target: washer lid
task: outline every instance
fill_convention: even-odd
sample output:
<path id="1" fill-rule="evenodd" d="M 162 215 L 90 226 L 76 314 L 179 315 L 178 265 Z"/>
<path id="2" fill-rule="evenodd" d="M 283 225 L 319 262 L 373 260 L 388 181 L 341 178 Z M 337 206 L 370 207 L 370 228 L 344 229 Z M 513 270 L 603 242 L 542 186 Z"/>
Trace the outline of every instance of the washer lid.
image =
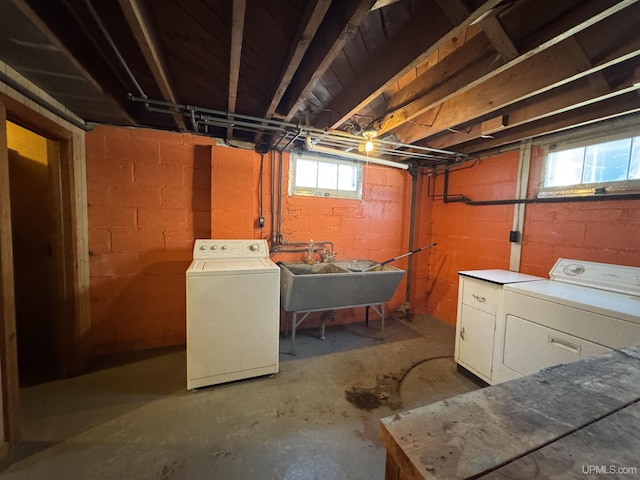
<path id="1" fill-rule="evenodd" d="M 279 272 L 279 267 L 269 259 L 265 258 L 254 258 L 250 259 L 214 260 L 194 260 L 187 271 L 187 275 L 192 276 L 206 275 L 241 274 Z"/>

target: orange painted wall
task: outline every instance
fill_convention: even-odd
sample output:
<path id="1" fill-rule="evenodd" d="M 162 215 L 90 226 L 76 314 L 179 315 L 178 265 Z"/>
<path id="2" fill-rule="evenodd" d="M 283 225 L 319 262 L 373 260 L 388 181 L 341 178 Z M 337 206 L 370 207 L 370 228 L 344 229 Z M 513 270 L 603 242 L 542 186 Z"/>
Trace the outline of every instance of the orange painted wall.
<path id="1" fill-rule="evenodd" d="M 618 201 L 577 202 L 527 205 L 522 239 L 521 272 L 545 277 L 558 258 L 573 258 L 582 260 L 640 266 L 640 200 Z M 510 247 L 508 235 L 512 228 L 514 207 L 510 205 L 492 206 L 470 206 L 459 203 L 445 203 L 436 198 L 433 202 L 432 223 L 433 240 L 440 243 L 431 256 L 430 275 L 432 280 L 427 309 L 429 313 L 450 323 L 455 324 L 458 289 L 458 271 L 478 269 L 509 269 Z M 486 159 L 451 172 L 449 180 L 449 194 L 463 194 L 475 201 L 515 198 L 519 151 L 512 151 L 493 158 Z M 528 197 L 536 197 L 542 168 L 541 150 L 533 148 Z M 441 175 L 436 180 L 436 193 L 441 194 L 443 190 L 443 179 Z"/>
<path id="2" fill-rule="evenodd" d="M 102 126 L 87 134 L 87 181 L 88 185 L 92 326 L 97 353 L 132 350 L 185 343 L 185 272 L 191 260 L 193 243 L 196 238 L 271 238 L 271 153 L 265 155 L 263 165 L 263 215 L 266 221 L 265 229 L 258 228 L 260 155 L 252 151 L 216 146 L 214 139 L 195 135 Z M 289 196 L 285 193 L 289 158 L 284 155 L 283 236 L 289 242 L 333 241 L 339 258 L 369 258 L 380 261 L 405 253 L 408 243 L 411 176 L 406 172 L 373 165 L 365 166 L 365 185 L 362 201 Z M 416 226 L 416 243 L 428 240 L 430 227 L 429 211 L 419 204 L 423 224 Z M 363 319 L 365 309 L 338 311 L 338 323 Z M 404 281 L 387 307 L 390 312 L 404 301 Z M 415 284 L 426 283 L 428 252 L 420 256 L 421 271 Z M 301 254 L 280 254 L 272 256 L 274 260 L 300 260 Z M 319 320 L 313 316 L 302 327 L 314 327 Z M 406 259 L 393 265 L 406 268 Z"/>
<path id="3" fill-rule="evenodd" d="M 196 137 L 187 139 L 181 135 L 141 129 L 99 127 L 86 135 L 91 297 L 92 334 L 97 353 L 140 349 L 184 342 L 185 281 L 183 276 L 190 261 L 194 238 L 210 236 L 211 141 L 202 142 Z"/>
<path id="4" fill-rule="evenodd" d="M 368 259 L 376 261 L 388 260 L 407 251 L 411 200 L 411 177 L 407 171 L 369 164 L 364 166 L 364 181 L 362 201 L 347 199 L 334 199 L 298 196 L 290 196 L 285 192 L 283 198 L 283 235 L 286 242 L 333 241 L 338 259 Z M 354 310 L 338 310 L 335 325 L 364 319 L 364 307 Z M 387 315 L 394 314 L 396 309 L 405 299 L 406 275 L 391 301 L 386 305 Z M 274 261 L 300 261 L 306 258 L 305 253 L 282 253 L 271 256 Z M 320 312 L 310 315 L 301 328 L 310 328 L 319 324 Z M 285 154 L 283 163 L 284 179 L 288 178 L 289 158 Z M 403 259 L 391 265 L 406 270 L 407 260 Z M 376 315 L 372 312 L 370 318 L 377 319 Z"/>
<path id="5" fill-rule="evenodd" d="M 200 136 L 128 128 L 100 127 L 87 135 L 87 167 L 91 272 L 91 301 L 94 342 L 98 353 L 139 349 L 184 343 L 185 336 L 185 271 L 191 259 L 193 242 L 197 238 L 271 238 L 271 154 L 264 156 L 262 212 L 267 224 L 264 229 L 257 228 L 261 156 L 252 151 L 216 146 L 213 139 Z M 443 203 L 437 195 L 442 194 L 443 176 L 430 177 L 426 171 L 419 172 L 414 248 L 436 241 L 437 247 L 414 256 L 411 283 L 412 312 L 426 312 L 450 323 L 455 323 L 459 270 L 509 268 L 510 246 L 507 233 L 512 229 L 513 205 L 472 207 L 461 203 Z M 373 165 L 366 166 L 363 201 L 287 196 L 288 157 L 284 156 L 283 236 L 288 242 L 333 241 L 339 258 L 366 258 L 381 261 L 407 252 L 411 195 L 411 176 L 406 172 Z M 640 266 L 640 201 L 624 201 L 548 204 L 533 204 L 526 206 L 521 271 L 545 277 L 557 258 L 563 257 Z M 514 198 L 519 153 L 514 151 L 454 169 L 449 178 L 449 195 L 463 194 L 474 200 Z M 540 150 L 533 149 L 529 197 L 535 196 L 542 166 Z M 339 310 L 337 323 L 363 320 L 363 310 Z M 389 315 L 405 300 L 406 276 L 386 310 Z M 274 254 L 273 261 L 299 261 L 304 254 Z M 315 327 L 319 322 L 319 314 L 306 319 L 303 328 Z M 406 258 L 392 264 L 406 270 Z"/>

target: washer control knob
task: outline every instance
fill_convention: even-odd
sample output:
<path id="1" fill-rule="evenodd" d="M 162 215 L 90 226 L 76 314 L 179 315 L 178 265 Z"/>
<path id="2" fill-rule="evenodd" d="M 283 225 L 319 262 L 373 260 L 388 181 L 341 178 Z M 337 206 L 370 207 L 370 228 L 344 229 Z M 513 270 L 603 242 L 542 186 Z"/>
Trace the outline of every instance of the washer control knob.
<path id="1" fill-rule="evenodd" d="M 209 249 L 214 251 L 218 249 L 218 246 L 217 245 L 213 245 L 210 247 L 211 248 Z"/>
<path id="2" fill-rule="evenodd" d="M 249 248 L 251 252 L 258 252 L 259 250 L 260 249 L 258 244 L 256 243 L 252 244 L 251 244 Z"/>
<path id="3" fill-rule="evenodd" d="M 206 245 L 202 245 L 198 248 L 203 251 L 207 249 Z"/>
<path id="4" fill-rule="evenodd" d="M 584 266 L 583 266 L 579 264 L 571 264 L 567 266 L 564 269 L 565 274 L 572 276 L 576 276 L 582 274 L 585 270 Z"/>
<path id="5" fill-rule="evenodd" d="M 222 251 L 227 250 L 227 245 L 223 245 L 221 248 Z"/>

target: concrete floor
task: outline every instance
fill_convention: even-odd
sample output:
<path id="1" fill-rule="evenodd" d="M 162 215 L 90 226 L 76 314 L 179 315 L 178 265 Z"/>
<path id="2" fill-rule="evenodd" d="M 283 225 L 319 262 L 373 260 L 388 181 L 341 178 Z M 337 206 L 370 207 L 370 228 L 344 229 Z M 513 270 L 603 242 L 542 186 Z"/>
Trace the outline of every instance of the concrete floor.
<path id="1" fill-rule="evenodd" d="M 247 380 L 191 391 L 185 389 L 185 348 L 173 348 L 103 359 L 89 375 L 46 383 L 21 390 L 22 442 L 0 466 L 0 479 L 142 479 L 157 480 L 190 479 L 294 480 L 321 479 L 375 480 L 384 478 L 385 451 L 378 437 L 379 418 L 475 389 L 479 386 L 458 372 L 453 361 L 454 327 L 429 317 L 417 314 L 411 321 L 387 320 L 384 342 L 376 339 L 380 324 L 327 327 L 326 341 L 318 340 L 318 330 L 299 331 L 296 356 L 288 355 L 289 339 L 281 339 L 280 373 L 275 376 Z"/>

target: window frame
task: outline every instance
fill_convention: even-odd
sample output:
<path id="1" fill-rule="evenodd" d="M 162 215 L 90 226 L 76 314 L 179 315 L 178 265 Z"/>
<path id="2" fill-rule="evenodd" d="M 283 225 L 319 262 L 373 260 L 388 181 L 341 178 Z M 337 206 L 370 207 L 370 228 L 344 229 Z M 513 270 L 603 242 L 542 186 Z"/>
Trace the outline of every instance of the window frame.
<path id="1" fill-rule="evenodd" d="M 290 155 L 288 186 L 288 192 L 289 196 L 301 196 L 327 198 L 335 198 L 355 200 L 361 201 L 363 188 L 363 167 L 362 163 L 355 160 L 340 158 L 334 156 L 304 151 L 293 151 Z M 297 165 L 297 159 L 308 160 L 338 165 L 347 165 L 355 167 L 356 171 L 356 190 L 346 190 L 299 186 L 295 184 Z"/>
<path id="2" fill-rule="evenodd" d="M 559 151 L 569 150 L 575 148 L 586 147 L 618 140 L 640 136 L 640 121 L 637 117 L 628 121 L 610 121 L 602 125 L 554 135 L 536 142 L 541 149 L 543 158 L 539 182 L 538 197 L 585 196 L 610 193 L 631 195 L 640 193 L 640 179 L 631 179 L 614 181 L 587 183 L 559 186 L 544 186 L 550 154 Z"/>

